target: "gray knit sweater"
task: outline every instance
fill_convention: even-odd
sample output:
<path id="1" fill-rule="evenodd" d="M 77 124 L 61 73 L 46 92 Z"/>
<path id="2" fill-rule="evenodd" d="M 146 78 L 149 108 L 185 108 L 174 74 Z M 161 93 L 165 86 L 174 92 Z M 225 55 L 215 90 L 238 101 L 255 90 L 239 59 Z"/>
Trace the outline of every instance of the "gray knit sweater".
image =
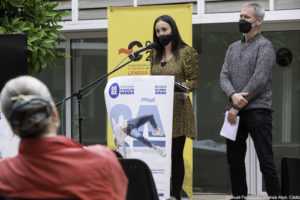
<path id="1" fill-rule="evenodd" d="M 230 45 L 227 51 L 225 59 L 220 76 L 220 84 L 223 91 L 231 102 L 230 98 L 233 93 L 240 92 L 248 92 L 249 94 L 246 98 L 249 103 L 242 109 L 245 110 L 263 108 L 272 110 L 272 93 L 271 89 L 272 69 L 275 62 L 275 52 L 272 43 L 259 33 L 257 36 L 246 42 L 240 40 Z M 228 110 L 231 106 L 227 106 Z"/>

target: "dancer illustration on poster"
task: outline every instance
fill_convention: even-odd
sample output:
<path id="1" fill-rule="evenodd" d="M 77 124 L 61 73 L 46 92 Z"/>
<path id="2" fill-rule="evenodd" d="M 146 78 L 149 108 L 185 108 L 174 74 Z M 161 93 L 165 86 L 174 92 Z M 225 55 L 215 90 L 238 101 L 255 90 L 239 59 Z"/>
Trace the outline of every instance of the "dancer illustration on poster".
<path id="1" fill-rule="evenodd" d="M 125 139 L 127 135 L 128 136 L 132 137 L 138 140 L 142 143 L 150 148 L 154 149 L 160 156 L 165 157 L 166 155 L 165 150 L 156 146 L 150 141 L 143 136 L 143 132 L 138 132 L 138 128 L 148 122 L 150 123 L 153 129 L 152 135 L 155 136 L 164 136 L 165 134 L 158 128 L 154 118 L 153 115 L 145 115 L 128 120 L 124 120 L 122 114 L 119 118 L 118 124 L 116 124 L 116 122 L 114 118 L 112 116 L 113 130 L 115 137 L 116 149 L 120 149 L 118 148 L 122 145 L 123 155 L 126 159 L 127 156 Z"/>

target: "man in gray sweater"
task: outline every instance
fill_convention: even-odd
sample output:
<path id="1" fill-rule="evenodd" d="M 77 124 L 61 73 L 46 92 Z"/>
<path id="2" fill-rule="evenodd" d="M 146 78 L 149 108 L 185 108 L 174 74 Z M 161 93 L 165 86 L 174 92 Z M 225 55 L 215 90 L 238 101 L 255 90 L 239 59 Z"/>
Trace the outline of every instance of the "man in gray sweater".
<path id="1" fill-rule="evenodd" d="M 230 45 L 227 51 L 225 59 L 220 76 L 220 84 L 223 91 L 229 100 L 227 120 L 232 124 L 236 124 L 236 116 L 239 115 L 240 119 L 237 136 L 235 141 L 227 139 L 227 159 L 229 166 L 231 179 L 232 193 L 235 199 L 245 199 L 247 195 L 246 173 L 245 168 L 246 140 L 249 133 L 253 140 L 260 164 L 260 169 L 264 177 L 267 193 L 271 198 L 276 199 L 280 194 L 280 186 L 273 155 L 272 146 L 272 93 L 271 88 L 272 70 L 275 60 L 275 52 L 272 44 L 260 33 L 260 26 L 264 17 L 264 11 L 260 5 L 254 3 L 245 5 L 242 9 L 240 15 L 239 28 L 243 35 L 243 39 Z"/>

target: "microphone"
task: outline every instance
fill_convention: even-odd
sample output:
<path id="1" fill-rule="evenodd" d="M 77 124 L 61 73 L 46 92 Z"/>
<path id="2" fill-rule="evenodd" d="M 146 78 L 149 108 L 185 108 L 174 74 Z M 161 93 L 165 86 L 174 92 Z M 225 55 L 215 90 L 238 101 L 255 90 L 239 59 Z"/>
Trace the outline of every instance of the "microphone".
<path id="1" fill-rule="evenodd" d="M 134 58 L 136 57 L 141 53 L 149 49 L 151 49 L 155 47 L 156 45 L 154 42 L 145 47 L 136 51 L 131 54 Z"/>

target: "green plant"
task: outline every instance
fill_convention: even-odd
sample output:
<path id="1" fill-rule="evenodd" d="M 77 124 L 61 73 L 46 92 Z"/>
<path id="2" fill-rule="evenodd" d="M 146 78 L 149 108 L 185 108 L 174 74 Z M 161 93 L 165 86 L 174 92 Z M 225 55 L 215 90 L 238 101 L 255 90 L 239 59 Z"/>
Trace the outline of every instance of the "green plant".
<path id="1" fill-rule="evenodd" d="M 56 10 L 54 9 L 60 4 L 56 2 L 51 2 L 48 0 L 0 0 L 0 34 L 6 34 L 27 33 L 28 63 L 28 71 L 31 75 L 35 72 L 39 72 L 47 66 L 51 66 L 56 65 L 55 58 L 58 56 L 65 56 L 64 52 L 57 51 L 56 47 L 65 37 L 57 31 L 63 27 L 57 24 L 65 16 L 69 15 L 69 12 Z"/>

